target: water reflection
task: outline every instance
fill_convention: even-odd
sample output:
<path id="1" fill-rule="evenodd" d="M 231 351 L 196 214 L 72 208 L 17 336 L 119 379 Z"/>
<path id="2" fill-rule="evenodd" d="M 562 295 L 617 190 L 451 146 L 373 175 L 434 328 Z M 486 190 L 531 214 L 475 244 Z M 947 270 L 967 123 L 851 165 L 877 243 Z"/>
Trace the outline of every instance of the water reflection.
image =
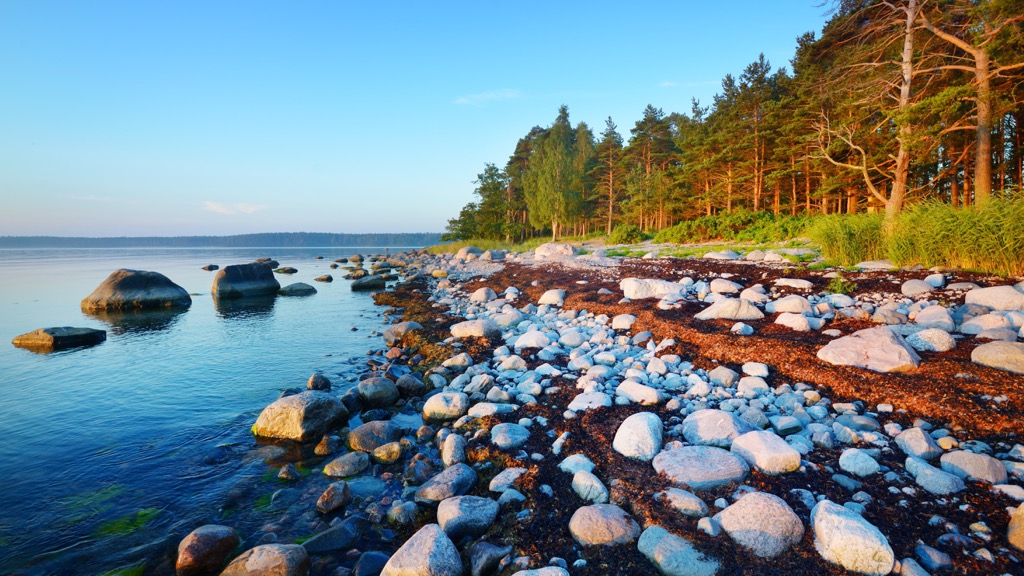
<path id="1" fill-rule="evenodd" d="M 214 307 L 219 317 L 225 319 L 256 319 L 268 317 L 272 314 L 277 295 L 268 296 L 256 296 L 237 299 L 220 299 L 213 297 Z"/>
<path id="2" fill-rule="evenodd" d="M 149 333 L 163 331 L 173 326 L 188 309 L 176 309 L 109 311 L 83 311 L 83 313 L 108 325 L 112 333 L 116 335 Z"/>

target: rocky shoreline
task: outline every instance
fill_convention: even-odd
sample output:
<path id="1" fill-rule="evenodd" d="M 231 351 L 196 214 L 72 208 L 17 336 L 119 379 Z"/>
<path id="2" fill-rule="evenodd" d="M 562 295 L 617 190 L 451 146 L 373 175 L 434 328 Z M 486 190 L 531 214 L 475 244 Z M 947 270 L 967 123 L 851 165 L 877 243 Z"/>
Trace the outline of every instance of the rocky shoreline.
<path id="1" fill-rule="evenodd" d="M 242 546 L 223 574 L 520 574 L 931 574 L 1016 574 L 1024 571 L 1024 448 L 1017 437 L 1024 409 L 1024 287 L 998 278 L 916 270 L 843 272 L 858 287 L 848 294 L 830 293 L 838 271 L 795 266 L 770 254 L 713 254 L 701 259 L 608 259 L 597 253 L 579 256 L 566 245 L 544 245 L 534 253 L 515 255 L 467 250 L 447 257 L 407 252 L 387 259 L 407 280 L 376 297 L 396 322 L 381 335 L 386 348 L 373 350 L 358 384 L 339 395 L 326 376 L 313 375 L 305 392 L 286 395 L 263 411 L 253 431 L 276 450 L 273 472 L 294 496 L 286 514 L 243 539 L 231 528 L 204 527 L 181 542 L 178 574 L 215 573 Z"/>

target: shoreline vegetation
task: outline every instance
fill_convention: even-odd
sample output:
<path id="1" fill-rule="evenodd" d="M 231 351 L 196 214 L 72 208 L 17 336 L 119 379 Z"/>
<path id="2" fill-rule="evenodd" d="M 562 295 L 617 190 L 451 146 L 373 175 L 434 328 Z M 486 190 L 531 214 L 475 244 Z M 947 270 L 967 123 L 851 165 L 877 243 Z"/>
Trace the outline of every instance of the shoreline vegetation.
<path id="1" fill-rule="evenodd" d="M 849 269 L 830 267 L 809 248 L 710 252 L 686 258 L 610 258 L 600 244 L 586 243 L 583 249 L 548 243 L 518 254 L 464 247 L 456 253 L 419 251 L 369 259 L 401 271 L 405 279 L 374 297 L 392 323 L 382 334 L 386 346 L 370 351 L 364 376 L 339 396 L 345 416 L 322 423 L 304 443 L 258 438 L 260 444 L 286 447 L 267 463 L 281 486 L 260 498 L 291 502 L 262 533 L 243 534 L 216 560 L 221 566 L 242 550 L 223 574 L 249 574 L 244 563 L 256 557 L 292 566 L 285 574 L 357 574 L 373 565 L 385 575 L 412 573 L 516 575 L 679 574 L 682 566 L 710 574 L 851 574 L 949 570 L 958 574 L 1017 573 L 1024 555 L 1024 450 L 1017 433 L 1024 414 L 1024 344 L 1016 343 L 1024 322 L 1024 285 L 977 273 L 903 268 L 876 262 Z M 335 397 L 322 377 L 313 376 L 306 392 L 284 396 L 261 413 L 260 422 L 303 395 Z M 878 352 L 826 354 L 826 348 L 886 337 Z M 1009 345 L 1008 357 L 997 361 L 978 352 Z M 847 278 L 845 294 L 834 291 L 836 277 Z M 746 302 L 728 314 L 726 302 Z"/>

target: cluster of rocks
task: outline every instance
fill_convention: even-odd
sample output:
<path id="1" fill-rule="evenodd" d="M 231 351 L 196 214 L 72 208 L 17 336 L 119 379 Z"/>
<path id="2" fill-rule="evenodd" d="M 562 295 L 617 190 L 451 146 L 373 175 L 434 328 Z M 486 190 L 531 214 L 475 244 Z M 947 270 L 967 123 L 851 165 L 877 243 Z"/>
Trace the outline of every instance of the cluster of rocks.
<path id="1" fill-rule="evenodd" d="M 494 270 L 495 261 L 507 256 L 466 249 L 457 255 L 433 259 L 421 253 L 405 263 L 437 280 L 431 300 L 461 321 L 452 325 L 447 343 L 456 349 L 484 337 L 491 341 L 484 354 L 457 353 L 419 379 L 403 364 L 413 352 L 402 348 L 403 335 L 423 328 L 415 323 L 397 324 L 384 333 L 389 363 L 339 396 L 324 377 L 312 377 L 305 392 L 284 396 L 263 410 L 252 430 L 256 435 L 316 444 L 316 453 L 328 459 L 319 470 L 332 481 L 308 513 L 321 516 L 319 532 L 300 546 L 261 542 L 230 564 L 227 574 L 246 574 L 236 565 L 272 561 L 294 567 L 283 573 L 302 574 L 309 569 L 309 556 L 351 548 L 360 522 L 423 525 L 388 558 L 376 557 L 382 574 L 493 574 L 502 569 L 519 575 L 564 574 L 586 564 L 586 549 L 597 546 L 632 546 L 663 574 L 723 574 L 728 561 L 696 544 L 695 539 L 636 513 L 648 507 L 695 520 L 703 535 L 733 543 L 755 557 L 770 559 L 793 553 L 808 532 L 822 560 L 861 574 L 924 574 L 944 571 L 965 557 L 984 562 L 1004 560 L 1019 568 L 1024 548 L 1024 504 L 1007 508 L 1011 522 L 1004 527 L 983 516 L 963 525 L 936 514 L 924 521 L 942 535 L 922 538 L 912 556 L 897 557 L 884 526 L 867 521 L 865 513 L 893 499 L 906 515 L 924 501 L 973 512 L 964 494 L 984 492 L 1023 502 L 1024 446 L 972 441 L 918 418 L 911 426 L 897 424 L 893 406 L 833 402 L 809 384 L 775 384 L 773 367 L 756 362 L 704 371 L 670 351 L 676 343 L 631 331 L 636 318 L 625 314 L 612 317 L 563 308 L 568 287 L 554 287 L 530 303 L 518 287 L 473 286 L 472 275 Z M 628 278 L 619 287 L 629 300 L 656 298 L 660 307 L 675 307 L 688 298 L 711 303 L 697 318 L 760 319 L 766 314 L 801 316 L 809 330 L 817 330 L 838 314 L 867 314 L 869 306 L 915 317 L 935 304 L 917 300 L 877 305 L 839 295 L 778 293 L 778 288 L 809 292 L 813 287 L 793 278 L 770 287 L 745 287 L 722 277 L 676 281 Z M 578 505 L 566 511 L 565 530 L 576 543 L 576 558 L 519 556 L 506 542 L 512 535 L 494 533 L 497 523 L 525 521 L 538 511 L 528 508 L 553 499 L 553 487 L 524 481 L 549 462 L 570 477 Z M 575 442 L 542 411 L 570 422 L 615 406 L 632 408 L 604 449 L 641 463 L 673 486 L 646 495 L 646 502 L 631 501 L 616 490 L 618 471 L 600 469 L 586 453 L 564 451 Z M 751 486 L 752 469 L 764 475 L 827 476 L 844 497 L 812 484 L 777 495 Z M 373 474 L 402 487 L 396 496 L 355 502 L 346 483 L 359 474 Z M 867 346 L 869 363 L 841 362 L 876 369 L 896 345 L 911 355 L 902 333 L 883 326 L 889 344 Z M 573 259 L 571 249 L 545 245 L 531 259 Z M 481 450 L 508 454 L 503 464 L 470 457 Z M 978 316 L 1010 311 L 971 300 Z M 491 479 L 485 487 L 479 480 L 484 471 Z M 707 498 L 728 489 L 730 497 Z"/>

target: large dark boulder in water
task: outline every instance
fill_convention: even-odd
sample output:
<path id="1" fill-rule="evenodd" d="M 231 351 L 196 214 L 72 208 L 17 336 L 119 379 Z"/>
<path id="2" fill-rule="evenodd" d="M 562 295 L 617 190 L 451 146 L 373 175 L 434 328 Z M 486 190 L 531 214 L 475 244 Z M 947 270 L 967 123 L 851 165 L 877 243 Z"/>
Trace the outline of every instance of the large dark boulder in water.
<path id="1" fill-rule="evenodd" d="M 28 349 L 39 352 L 45 352 L 74 347 L 96 345 L 106 340 L 106 331 L 88 328 L 62 327 L 40 329 L 15 337 L 12 342 L 14 346 Z"/>
<path id="2" fill-rule="evenodd" d="M 267 263 L 254 262 L 249 264 L 233 265 L 226 266 L 215 275 L 212 288 L 212 294 L 219 298 L 239 298 L 275 294 L 281 287 L 279 283 L 274 276 L 272 267 Z"/>
<path id="3" fill-rule="evenodd" d="M 387 286 L 384 277 L 377 275 L 370 275 L 358 279 L 352 282 L 351 287 L 352 291 L 359 291 L 382 290 Z"/>
<path id="4" fill-rule="evenodd" d="M 281 398 L 269 405 L 262 411 L 252 429 L 253 434 L 260 437 L 287 439 L 304 442 L 320 438 L 336 424 L 347 420 L 349 416 L 348 410 L 341 401 L 326 392 L 308 390 L 297 394 Z"/>
<path id="5" fill-rule="evenodd" d="M 189 307 L 192 301 L 187 291 L 173 282 L 165 276 L 156 272 L 125 269 L 120 269 L 115 271 L 94 290 L 91 294 L 81 301 L 81 309 L 88 312 L 95 311 L 130 310 Z"/>

